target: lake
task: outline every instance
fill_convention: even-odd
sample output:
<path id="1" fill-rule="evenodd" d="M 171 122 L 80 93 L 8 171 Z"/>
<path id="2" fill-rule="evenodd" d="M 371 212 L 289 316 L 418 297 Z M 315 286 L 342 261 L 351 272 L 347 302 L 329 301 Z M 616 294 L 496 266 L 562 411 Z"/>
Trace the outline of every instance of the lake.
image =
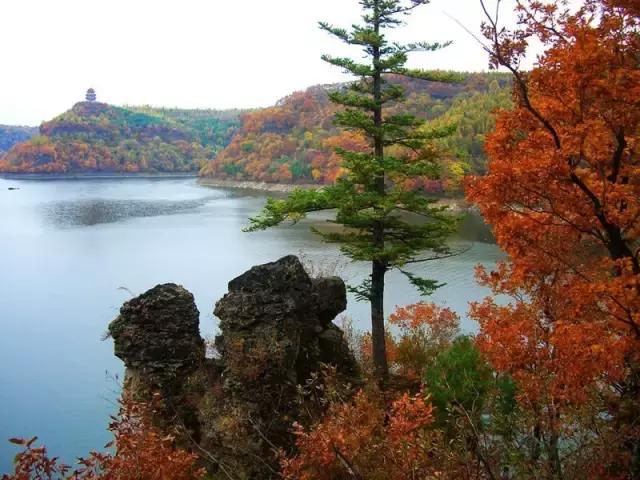
<path id="1" fill-rule="evenodd" d="M 123 365 L 112 353 L 112 343 L 100 339 L 124 301 L 162 282 L 180 283 L 193 293 L 201 313 L 201 329 L 203 336 L 213 336 L 217 323 L 212 313 L 214 303 L 226 293 L 228 281 L 254 265 L 278 259 L 287 254 L 302 254 L 315 263 L 337 264 L 338 273 L 350 283 L 359 283 L 368 273 L 368 265 L 340 262 L 336 246 L 323 244 L 302 224 L 249 234 L 240 232 L 247 223 L 247 218 L 260 210 L 266 196 L 253 192 L 200 187 L 194 178 L 124 178 L 120 179 L 40 180 L 0 179 L 0 473 L 9 471 L 16 448 L 4 440 L 13 436 L 38 436 L 53 455 L 59 455 L 68 463 L 92 449 L 100 449 L 110 438 L 106 428 L 119 388 L 116 377 L 122 375 Z M 472 247 L 459 256 L 429 263 L 414 271 L 447 283 L 432 298 L 464 315 L 469 301 L 481 299 L 488 292 L 474 283 L 473 268 L 478 263 L 491 265 L 502 255 L 494 244 L 460 240 L 456 243 Z M 419 297 L 402 275 L 388 274 L 387 313 L 396 305 L 419 301 Z M 347 313 L 360 329 L 368 328 L 368 306 L 350 299 Z M 484 236 L 482 221 L 472 218 L 465 224 L 464 237 Z M 463 318 L 463 328 L 473 330 L 473 322 Z"/>

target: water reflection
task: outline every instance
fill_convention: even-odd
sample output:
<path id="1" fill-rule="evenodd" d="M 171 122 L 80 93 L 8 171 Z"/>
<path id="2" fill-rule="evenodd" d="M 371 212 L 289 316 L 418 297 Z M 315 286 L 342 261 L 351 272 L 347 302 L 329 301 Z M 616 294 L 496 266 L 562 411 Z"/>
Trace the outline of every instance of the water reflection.
<path id="1" fill-rule="evenodd" d="M 91 226 L 101 224 L 118 222 L 134 218 L 181 214 L 196 210 L 211 201 L 213 196 L 199 199 L 179 201 L 157 200 L 130 200 L 108 199 L 93 199 L 56 202 L 45 205 L 43 211 L 46 221 L 60 228 L 76 226 Z"/>

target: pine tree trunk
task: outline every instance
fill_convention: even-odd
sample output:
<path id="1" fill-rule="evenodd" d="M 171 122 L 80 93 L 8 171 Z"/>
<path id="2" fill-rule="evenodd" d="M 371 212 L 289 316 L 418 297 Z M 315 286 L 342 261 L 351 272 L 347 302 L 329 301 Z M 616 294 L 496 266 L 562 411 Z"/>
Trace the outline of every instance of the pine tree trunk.
<path id="1" fill-rule="evenodd" d="M 371 288 L 371 312 L 373 357 L 376 375 L 383 386 L 388 377 L 388 367 L 386 355 L 384 313 L 384 296 L 385 276 L 387 269 L 387 264 L 381 259 L 377 258 L 372 261 Z M 383 136 L 381 129 L 383 123 L 382 110 L 382 77 L 379 65 L 381 55 L 379 47 L 373 47 L 373 64 L 374 68 L 373 81 L 373 98 L 378 103 L 374 111 L 374 123 L 378 131 L 374 136 L 374 152 L 376 161 L 382 164 L 384 156 L 384 149 Z M 379 251 L 383 251 L 385 242 L 384 235 L 384 224 L 377 224 L 373 230 L 374 244 Z M 383 173 L 375 179 L 375 185 L 376 193 L 381 196 L 385 196 L 385 178 Z M 376 33 L 379 33 L 380 25 L 378 1 L 376 3 L 374 11 Z"/>
<path id="2" fill-rule="evenodd" d="M 388 367 L 386 355 L 384 313 L 384 278 L 386 271 L 386 267 L 379 261 L 372 261 L 371 288 L 371 311 L 373 360 L 375 368 L 375 372 L 378 379 L 385 383 L 388 377 Z"/>

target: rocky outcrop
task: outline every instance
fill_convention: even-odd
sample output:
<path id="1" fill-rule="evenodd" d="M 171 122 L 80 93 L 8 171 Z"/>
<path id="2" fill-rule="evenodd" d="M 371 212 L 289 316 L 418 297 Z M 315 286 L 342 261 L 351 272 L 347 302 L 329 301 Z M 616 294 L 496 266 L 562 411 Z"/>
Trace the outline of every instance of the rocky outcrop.
<path id="1" fill-rule="evenodd" d="M 216 346 L 223 359 L 233 355 L 238 344 L 242 344 L 244 353 L 268 347 L 272 355 L 265 360 L 265 368 L 270 374 L 279 373 L 278 385 L 285 381 L 298 384 L 319 368 L 320 363 L 329 363 L 339 366 L 340 372 L 351 373 L 355 370 L 355 362 L 345 345 L 341 331 L 331 322 L 338 314 L 346 309 L 346 289 L 343 281 L 338 277 L 311 279 L 296 256 L 287 256 L 275 262 L 254 267 L 229 283 L 229 291 L 216 305 L 214 313 L 220 320 L 221 335 L 216 340 Z M 240 384 L 246 384 L 247 378 L 239 378 Z M 233 378 L 234 372 L 230 371 L 227 378 Z"/>
<path id="2" fill-rule="evenodd" d="M 339 328 L 331 321 L 346 308 L 346 292 L 344 282 L 338 277 L 311 279 L 296 256 L 287 256 L 275 262 L 254 267 L 229 283 L 229 291 L 216 305 L 214 313 L 220 320 L 220 334 L 215 341 L 216 358 L 205 358 L 203 342 L 198 331 L 198 312 L 191 294 L 182 287 L 172 284 L 160 285 L 124 304 L 117 319 L 110 325 L 109 330 L 114 340 L 116 354 L 127 366 L 127 388 L 142 396 L 160 392 L 168 408 L 158 411 L 160 425 L 178 425 L 184 429 L 183 445 L 206 451 L 212 471 L 234 472 L 232 478 L 272 478 L 277 470 L 276 449 L 289 449 L 294 442 L 290 430 L 292 422 L 300 417 L 302 406 L 299 386 L 308 383 L 326 364 L 332 366 L 345 383 L 357 379 L 357 366 Z"/>
<path id="3" fill-rule="evenodd" d="M 200 366 L 205 357 L 205 346 L 199 332 L 199 312 L 195 304 L 193 295 L 181 286 L 174 284 L 164 284 L 155 287 L 143 294 L 125 303 L 120 310 L 120 314 L 109 326 L 109 332 L 114 341 L 114 354 L 123 361 L 128 369 L 138 370 L 141 374 L 169 378 L 191 372 Z"/>
<path id="4" fill-rule="evenodd" d="M 153 400 L 157 424 L 164 428 L 180 427 L 183 435 L 179 440 L 183 447 L 188 447 L 192 440 L 198 441 L 201 436 L 196 404 L 191 400 L 190 388 L 186 380 L 205 366 L 205 344 L 199 333 L 199 313 L 192 294 L 181 286 L 174 284 L 163 284 L 155 287 L 141 295 L 127 302 L 121 307 L 119 316 L 109 325 L 108 331 L 114 342 L 114 353 L 126 365 L 125 389 L 137 399 L 148 402 Z M 157 402 L 155 393 L 161 394 L 161 401 Z"/>

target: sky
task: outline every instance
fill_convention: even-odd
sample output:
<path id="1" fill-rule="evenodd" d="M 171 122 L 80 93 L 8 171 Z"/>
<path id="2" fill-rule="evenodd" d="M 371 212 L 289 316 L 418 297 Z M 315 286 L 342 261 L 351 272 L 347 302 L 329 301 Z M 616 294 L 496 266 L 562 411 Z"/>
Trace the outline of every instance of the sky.
<path id="1" fill-rule="evenodd" d="M 0 44 L 2 48 L 2 72 L 0 76 L 0 124 L 36 125 L 61 113 L 83 98 L 87 88 L 94 87 L 100 101 L 120 105 L 147 105 L 189 108 L 249 108 L 269 106 L 284 96 L 312 85 L 348 80 L 340 70 L 321 61 L 321 54 L 360 56 L 358 49 L 347 47 L 316 27 L 320 19 L 346 28 L 359 19 L 359 4 L 354 0 L 0 0 Z M 477 42 L 450 17 L 455 18 L 473 32 L 478 32 L 482 14 L 478 0 L 433 0 L 430 5 L 420 7 L 408 18 L 406 27 L 395 31 L 390 37 L 402 41 L 454 41 L 453 45 L 439 52 L 415 54 L 409 63 L 413 67 L 477 71 L 487 71 L 487 57 Z"/>

